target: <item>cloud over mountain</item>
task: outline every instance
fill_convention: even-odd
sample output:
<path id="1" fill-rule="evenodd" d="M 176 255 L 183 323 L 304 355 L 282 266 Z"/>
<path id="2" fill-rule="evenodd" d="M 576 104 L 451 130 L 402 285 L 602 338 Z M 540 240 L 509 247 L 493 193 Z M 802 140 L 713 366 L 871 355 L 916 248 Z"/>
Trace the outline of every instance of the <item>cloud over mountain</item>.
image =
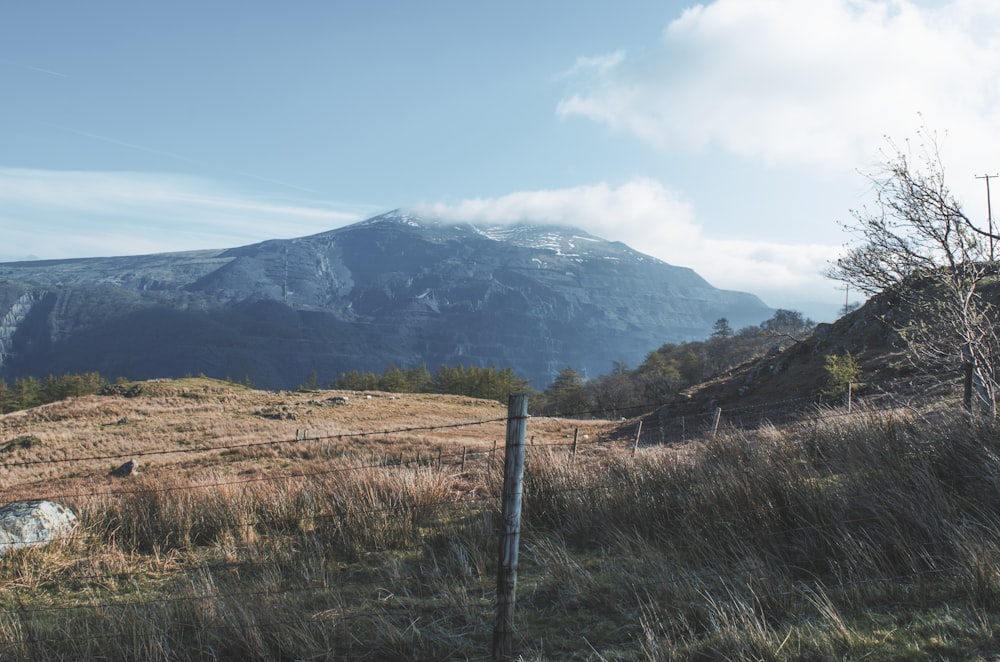
<path id="1" fill-rule="evenodd" d="M 768 298 L 781 293 L 806 300 L 819 289 L 831 289 L 832 283 L 820 275 L 836 254 L 840 246 L 739 240 L 711 236 L 697 223 L 694 206 L 677 192 L 652 179 L 637 178 L 616 187 L 604 183 L 560 189 L 519 192 L 494 198 L 477 198 L 450 204 L 439 203 L 413 206 L 415 213 L 445 220 L 490 223 L 544 222 L 576 226 L 601 236 L 610 236 L 672 264 L 691 267 L 718 287 L 744 289 Z"/>

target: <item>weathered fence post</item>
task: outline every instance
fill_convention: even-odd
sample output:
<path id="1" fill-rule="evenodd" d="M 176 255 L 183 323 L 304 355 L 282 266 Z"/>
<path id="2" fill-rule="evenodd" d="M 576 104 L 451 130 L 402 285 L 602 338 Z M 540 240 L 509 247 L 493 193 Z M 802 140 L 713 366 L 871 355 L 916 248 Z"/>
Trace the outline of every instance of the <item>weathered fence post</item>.
<path id="1" fill-rule="evenodd" d="M 848 381 L 847 388 L 847 413 L 850 414 L 852 410 L 852 383 Z"/>
<path id="2" fill-rule="evenodd" d="M 467 446 L 463 446 L 463 449 L 461 461 L 461 472 L 464 473 L 466 469 Z"/>
<path id="3" fill-rule="evenodd" d="M 716 407 L 713 414 L 713 421 L 712 426 L 711 437 L 714 438 L 717 434 L 718 429 L 721 417 L 722 410 L 721 407 Z"/>
<path id="4" fill-rule="evenodd" d="M 633 458 L 636 455 L 639 444 L 641 434 L 642 426 L 642 419 L 638 423 L 632 451 Z"/>
<path id="5" fill-rule="evenodd" d="M 496 620 L 493 634 L 492 651 L 493 660 L 507 660 L 513 656 L 513 627 L 522 499 L 522 491 L 528 398 L 526 394 L 510 394 L 508 401 L 508 406 L 501 519 L 502 528 L 500 539 L 496 607 Z"/>
<path id="6" fill-rule="evenodd" d="M 578 443 L 579 435 L 579 428 L 575 428 L 573 443 L 571 453 L 571 457 L 575 460 L 577 452 Z"/>

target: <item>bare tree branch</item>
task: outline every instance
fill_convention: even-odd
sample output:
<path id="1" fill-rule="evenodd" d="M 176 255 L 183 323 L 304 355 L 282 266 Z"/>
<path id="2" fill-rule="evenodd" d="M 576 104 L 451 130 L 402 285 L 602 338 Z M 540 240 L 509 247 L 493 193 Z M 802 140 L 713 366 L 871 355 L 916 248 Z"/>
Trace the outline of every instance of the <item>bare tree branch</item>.
<path id="1" fill-rule="evenodd" d="M 936 136 L 925 129 L 918 134 L 923 141 L 917 159 L 890 141 L 892 151 L 879 171 L 869 177 L 876 195 L 877 209 L 852 211 L 853 221 L 844 227 L 858 239 L 826 274 L 870 295 L 885 291 L 894 291 L 910 310 L 909 318 L 897 326 L 907 343 L 913 362 L 930 371 L 972 365 L 975 380 L 992 406 L 997 390 L 997 365 L 1000 353 L 997 331 L 997 310 L 981 296 L 986 277 L 997 273 L 990 255 L 990 241 L 1000 238 L 973 225 L 945 184 L 945 175 Z"/>

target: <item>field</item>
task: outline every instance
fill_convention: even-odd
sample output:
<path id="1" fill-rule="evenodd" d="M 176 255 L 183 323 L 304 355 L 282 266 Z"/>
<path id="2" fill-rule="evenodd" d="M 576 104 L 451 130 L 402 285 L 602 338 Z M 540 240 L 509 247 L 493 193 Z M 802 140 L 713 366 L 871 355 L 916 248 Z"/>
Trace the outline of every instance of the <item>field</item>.
<path id="1" fill-rule="evenodd" d="M 0 562 L 0 659 L 216 660 L 221 659 L 489 659 L 493 627 L 505 405 L 452 396 L 341 392 L 266 393 L 208 379 L 149 382 L 115 396 L 84 397 L 0 417 L 0 468 L 6 501 L 45 497 L 70 505 L 82 519 L 78 533 L 49 547 L 9 552 Z M 789 426 L 731 429 L 681 444 L 631 447 L 633 423 L 530 418 L 514 645 L 524 660 L 697 659 L 996 659 L 1000 654 L 994 635 L 1000 616 L 1000 426 L 943 405 L 918 409 L 823 411 Z M 135 456 L 141 464 L 138 475 L 116 478 L 108 470 Z"/>

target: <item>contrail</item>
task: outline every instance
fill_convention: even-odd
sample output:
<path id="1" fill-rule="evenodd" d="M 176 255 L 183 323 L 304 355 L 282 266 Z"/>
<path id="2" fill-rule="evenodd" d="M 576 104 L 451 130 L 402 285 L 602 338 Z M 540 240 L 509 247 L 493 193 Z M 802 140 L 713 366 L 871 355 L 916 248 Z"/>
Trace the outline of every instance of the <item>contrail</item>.
<path id="1" fill-rule="evenodd" d="M 75 134 L 81 136 L 103 141 L 137 150 L 168 157 L 196 165 L 205 165 L 193 160 L 178 154 L 124 141 L 111 137 L 82 130 L 58 124 L 42 122 L 43 125 L 63 131 Z"/>
<path id="2" fill-rule="evenodd" d="M 0 61 L 8 65 L 59 77 L 68 78 L 70 75 L 59 72 L 39 67 L 8 60 L 0 60 Z"/>

